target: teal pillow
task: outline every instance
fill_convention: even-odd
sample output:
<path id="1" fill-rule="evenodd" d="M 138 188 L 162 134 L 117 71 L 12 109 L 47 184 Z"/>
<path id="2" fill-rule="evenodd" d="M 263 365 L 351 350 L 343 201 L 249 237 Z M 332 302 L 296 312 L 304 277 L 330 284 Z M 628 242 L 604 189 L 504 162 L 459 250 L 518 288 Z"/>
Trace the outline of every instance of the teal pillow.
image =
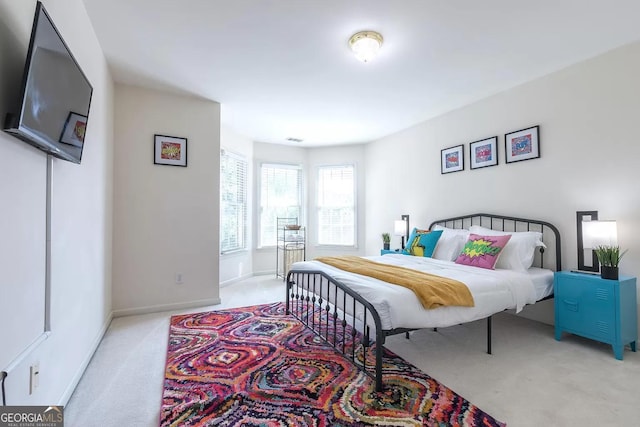
<path id="1" fill-rule="evenodd" d="M 403 254 L 408 255 L 410 254 L 409 249 L 409 248 L 414 240 L 418 235 L 419 234 L 424 234 L 429 232 L 429 230 L 424 230 L 418 229 L 414 227 L 406 241 L 405 249 L 402 250 Z"/>
<path id="2" fill-rule="evenodd" d="M 431 257 L 434 251 L 439 238 L 442 234 L 442 230 L 435 231 L 421 230 L 414 228 L 403 251 L 404 254 L 416 256 Z"/>

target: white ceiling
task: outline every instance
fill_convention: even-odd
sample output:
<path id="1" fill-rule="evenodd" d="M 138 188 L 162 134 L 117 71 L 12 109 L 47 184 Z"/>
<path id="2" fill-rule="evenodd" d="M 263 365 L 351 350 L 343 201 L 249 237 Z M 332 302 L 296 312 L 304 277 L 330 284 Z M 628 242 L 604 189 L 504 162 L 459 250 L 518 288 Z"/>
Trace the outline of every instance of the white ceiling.
<path id="1" fill-rule="evenodd" d="M 201 0 L 84 0 L 89 14 L 116 81 L 192 94 L 222 103 L 222 123 L 255 141 L 285 143 L 288 137 L 304 139 L 303 146 L 372 141 L 448 111 L 628 43 L 640 40 L 640 0 Z M 379 56 L 369 63 L 361 63 L 352 56 L 347 43 L 353 32 L 372 29 L 381 33 L 385 40 Z"/>

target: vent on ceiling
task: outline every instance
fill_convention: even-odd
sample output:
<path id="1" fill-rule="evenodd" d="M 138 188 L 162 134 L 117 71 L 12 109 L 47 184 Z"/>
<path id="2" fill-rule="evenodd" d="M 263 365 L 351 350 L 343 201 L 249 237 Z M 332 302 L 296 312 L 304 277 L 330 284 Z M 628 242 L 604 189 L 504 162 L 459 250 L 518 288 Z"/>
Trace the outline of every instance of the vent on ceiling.
<path id="1" fill-rule="evenodd" d="M 303 139 L 288 137 L 290 138 L 286 138 L 286 140 L 290 142 L 299 143 L 303 141 Z"/>

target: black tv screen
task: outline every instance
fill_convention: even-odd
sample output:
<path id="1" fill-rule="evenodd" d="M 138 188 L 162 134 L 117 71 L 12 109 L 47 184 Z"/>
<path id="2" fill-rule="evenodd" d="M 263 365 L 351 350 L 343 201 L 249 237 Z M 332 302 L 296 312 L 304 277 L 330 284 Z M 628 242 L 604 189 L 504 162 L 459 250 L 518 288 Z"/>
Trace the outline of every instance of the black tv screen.
<path id="1" fill-rule="evenodd" d="M 73 56 L 42 4 L 38 1 L 26 61 L 19 109 L 7 115 L 4 126 L 5 131 L 34 146 L 58 158 L 76 163 L 81 162 L 93 88 Z"/>

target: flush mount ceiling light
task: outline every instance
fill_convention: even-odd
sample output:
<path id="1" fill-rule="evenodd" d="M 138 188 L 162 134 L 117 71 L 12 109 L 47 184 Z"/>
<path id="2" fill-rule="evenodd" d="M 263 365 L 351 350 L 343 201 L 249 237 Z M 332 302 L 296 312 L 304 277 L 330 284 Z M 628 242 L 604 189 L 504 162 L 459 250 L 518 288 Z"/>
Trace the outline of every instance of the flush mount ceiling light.
<path id="1" fill-rule="evenodd" d="M 349 44 L 357 59 L 363 62 L 368 62 L 376 56 L 382 45 L 383 41 L 383 37 L 378 33 L 374 31 L 362 31 L 353 35 L 349 40 Z"/>

